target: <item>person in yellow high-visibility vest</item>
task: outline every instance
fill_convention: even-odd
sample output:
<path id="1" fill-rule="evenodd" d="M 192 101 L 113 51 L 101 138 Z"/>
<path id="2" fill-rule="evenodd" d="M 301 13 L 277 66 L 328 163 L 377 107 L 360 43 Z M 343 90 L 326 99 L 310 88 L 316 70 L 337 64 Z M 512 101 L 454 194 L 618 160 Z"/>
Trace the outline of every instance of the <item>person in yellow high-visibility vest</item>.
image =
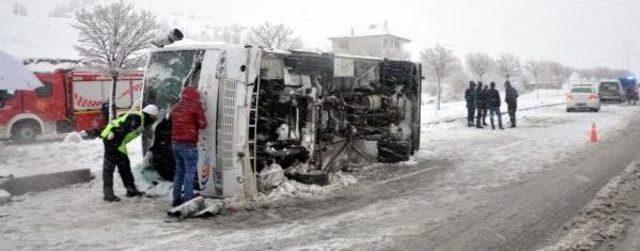
<path id="1" fill-rule="evenodd" d="M 140 196 L 144 194 L 136 188 L 134 177 L 131 171 L 129 157 L 128 159 L 126 144 L 139 136 L 143 127 L 152 124 L 155 120 L 158 114 L 158 108 L 154 105 L 147 105 L 140 113 L 132 112 L 119 117 L 108 124 L 100 135 L 103 139 L 104 147 L 105 151 L 104 155 L 103 174 L 103 186 L 104 200 L 110 202 L 120 201 L 119 197 L 115 196 L 113 189 L 113 174 L 117 166 L 117 168 L 127 192 L 125 196 L 130 197 Z"/>

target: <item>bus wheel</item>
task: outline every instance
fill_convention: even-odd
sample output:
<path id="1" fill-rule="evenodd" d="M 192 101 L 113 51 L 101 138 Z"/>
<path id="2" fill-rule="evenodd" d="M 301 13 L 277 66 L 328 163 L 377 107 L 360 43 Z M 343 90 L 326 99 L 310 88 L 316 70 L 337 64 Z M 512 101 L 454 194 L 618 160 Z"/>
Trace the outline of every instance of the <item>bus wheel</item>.
<path id="1" fill-rule="evenodd" d="M 29 142 L 34 141 L 37 135 L 40 134 L 40 128 L 37 122 L 30 120 L 24 120 L 26 121 L 21 121 L 14 124 L 11 130 L 11 136 L 13 140 L 20 142 Z"/>

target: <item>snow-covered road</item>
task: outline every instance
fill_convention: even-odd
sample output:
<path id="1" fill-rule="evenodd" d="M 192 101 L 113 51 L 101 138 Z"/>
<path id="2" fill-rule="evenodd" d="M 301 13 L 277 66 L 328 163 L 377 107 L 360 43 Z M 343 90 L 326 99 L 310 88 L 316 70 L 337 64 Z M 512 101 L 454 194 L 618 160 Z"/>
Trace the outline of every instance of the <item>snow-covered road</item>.
<path id="1" fill-rule="evenodd" d="M 275 202 L 264 206 L 206 220 L 192 219 L 177 223 L 164 223 L 164 212 L 170 202 L 166 199 L 136 198 L 113 204 L 101 202 L 101 181 L 15 198 L 20 201 L 0 208 L 0 249 L 139 249 L 143 250 L 166 249 L 277 249 L 290 248 L 333 249 L 460 249 L 529 249 L 537 246 L 592 197 L 597 190 L 622 168 L 616 166 L 630 158 L 626 150 L 640 139 L 640 134 L 629 125 L 640 121 L 636 118 L 640 107 L 604 106 L 600 113 L 566 113 L 561 106 L 521 112 L 519 129 L 495 130 L 468 128 L 461 122 L 442 123 L 424 128 L 422 136 L 422 150 L 412 162 L 401 165 L 371 167 L 359 174 L 360 182 L 341 189 L 321 190 L 322 196 L 309 198 L 275 196 Z M 597 124 L 602 142 L 594 145 L 587 141 L 592 122 Z M 314 187 L 303 191 L 314 196 Z"/>

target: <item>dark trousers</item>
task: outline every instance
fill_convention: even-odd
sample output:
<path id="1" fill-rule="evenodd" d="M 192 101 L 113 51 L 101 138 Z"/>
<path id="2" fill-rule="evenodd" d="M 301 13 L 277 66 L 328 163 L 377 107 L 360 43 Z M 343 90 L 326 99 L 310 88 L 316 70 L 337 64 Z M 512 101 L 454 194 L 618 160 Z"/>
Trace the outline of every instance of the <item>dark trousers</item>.
<path id="1" fill-rule="evenodd" d="M 473 107 L 467 106 L 468 114 L 468 125 L 472 126 L 474 123 L 475 113 L 476 111 L 475 107 Z"/>
<path id="2" fill-rule="evenodd" d="M 491 127 L 494 128 L 495 128 L 494 119 L 494 114 L 495 116 L 496 114 L 499 127 L 502 128 L 502 120 L 501 116 L 500 107 L 493 107 L 489 108 L 490 113 L 490 117 Z"/>
<path id="3" fill-rule="evenodd" d="M 477 108 L 476 121 L 476 126 L 480 126 L 486 124 L 486 119 L 487 109 L 485 108 Z"/>
<path id="4" fill-rule="evenodd" d="M 516 120 L 517 102 L 515 101 L 507 101 L 508 111 L 509 116 L 511 125 L 512 127 L 516 127 Z"/>
<path id="5" fill-rule="evenodd" d="M 486 108 L 483 109 L 482 120 L 482 124 L 484 125 L 488 124 L 486 122 L 486 118 L 488 113 L 488 109 Z"/>
<path id="6" fill-rule="evenodd" d="M 110 149 L 105 143 L 105 151 L 103 167 L 103 192 L 105 196 L 114 195 L 113 188 L 113 175 L 116 168 L 117 168 L 120 175 L 125 188 L 129 191 L 136 191 L 135 181 L 130 167 L 130 163 L 129 159 L 127 155 L 121 152 L 116 149 Z"/>
<path id="7" fill-rule="evenodd" d="M 636 105 L 636 99 L 634 95 L 628 95 L 627 98 L 627 104 L 630 105 Z"/>
<path id="8" fill-rule="evenodd" d="M 193 194 L 194 183 L 197 177 L 197 173 L 198 151 L 195 145 L 173 142 L 172 149 L 173 149 L 175 164 L 173 195 L 173 200 L 174 204 L 178 204 L 189 201 L 194 197 Z"/>

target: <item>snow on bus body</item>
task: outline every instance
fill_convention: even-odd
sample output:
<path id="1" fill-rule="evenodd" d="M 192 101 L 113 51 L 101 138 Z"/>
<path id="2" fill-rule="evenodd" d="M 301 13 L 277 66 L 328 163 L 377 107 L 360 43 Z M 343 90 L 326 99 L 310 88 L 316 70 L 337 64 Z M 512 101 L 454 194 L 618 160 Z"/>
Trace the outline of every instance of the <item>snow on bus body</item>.
<path id="1" fill-rule="evenodd" d="M 50 136 L 55 136 L 59 133 L 74 131 L 96 132 L 105 125 L 100 109 L 103 102 L 108 100 L 111 90 L 111 79 L 107 76 L 98 73 L 85 71 L 57 70 L 53 72 L 41 72 L 35 74 L 44 86 L 32 91 L 1 91 L 0 96 L 0 102 L 2 106 L 0 110 L 0 139 L 6 139 L 10 138 L 27 141 L 35 139 L 37 135 Z M 140 98 L 142 86 L 142 72 L 138 71 L 121 77 L 117 84 L 116 95 L 116 104 L 119 109 L 128 110 L 135 101 Z"/>
<path id="2" fill-rule="evenodd" d="M 156 104 L 161 110 L 161 117 L 178 101 L 183 84 L 190 83 L 198 87 L 209 126 L 200 132 L 198 174 L 200 185 L 206 195 L 246 198 L 255 197 L 255 173 L 274 160 L 284 168 L 294 168 L 302 164 L 310 166 L 304 170 L 320 172 L 338 171 L 348 152 L 363 153 L 362 145 L 365 141 L 396 140 L 404 143 L 395 145 L 405 158 L 419 147 L 420 66 L 411 62 L 316 53 L 285 51 L 268 51 L 248 46 L 230 45 L 204 46 L 172 46 L 152 51 L 145 73 L 145 85 L 143 93 L 143 104 Z M 142 141 L 149 147 L 154 136 L 146 129 Z M 352 133 L 358 138 L 356 143 L 348 141 L 346 133 Z M 375 159 L 380 149 L 374 148 L 369 159 Z M 262 97 L 256 106 L 253 95 L 258 93 Z M 276 132 L 287 127 L 283 136 L 275 136 Z M 257 79 L 260 88 L 255 92 Z"/>

